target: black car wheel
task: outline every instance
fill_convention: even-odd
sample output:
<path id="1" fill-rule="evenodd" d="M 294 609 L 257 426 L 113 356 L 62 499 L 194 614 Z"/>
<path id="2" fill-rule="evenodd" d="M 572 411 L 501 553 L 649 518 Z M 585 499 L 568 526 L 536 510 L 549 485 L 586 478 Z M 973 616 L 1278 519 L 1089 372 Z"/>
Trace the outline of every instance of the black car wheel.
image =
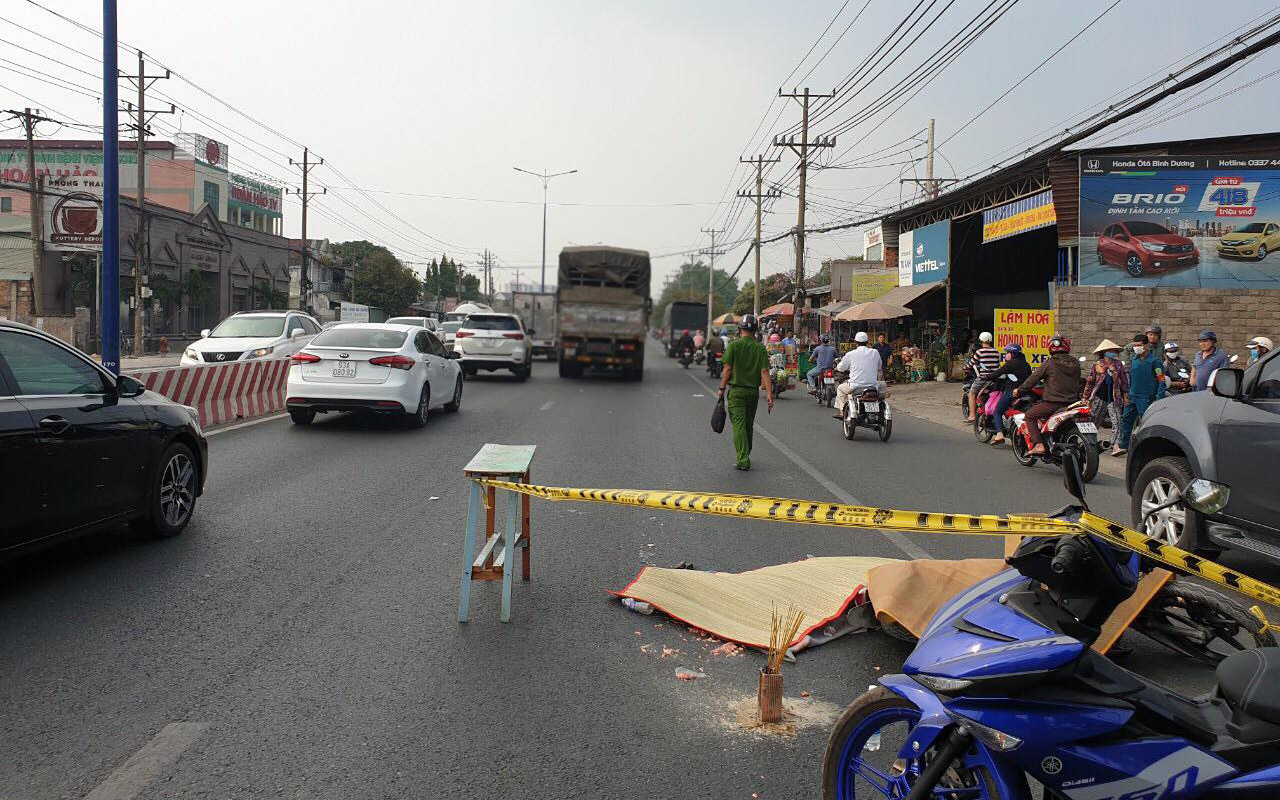
<path id="1" fill-rule="evenodd" d="M 1138 255 L 1134 254 L 1128 257 L 1126 261 L 1126 270 L 1129 275 L 1136 277 L 1142 275 L 1144 270 L 1143 264 L 1141 259 Z"/>
<path id="2" fill-rule="evenodd" d="M 1182 490 L 1194 477 L 1188 461 L 1182 457 L 1166 456 L 1154 459 L 1143 467 L 1136 480 L 1131 495 L 1131 514 L 1135 529 L 1151 537 L 1191 552 L 1198 552 L 1201 523 L 1199 515 L 1180 503 L 1170 508 L 1156 512 L 1149 520 L 1145 518 L 1149 511 L 1176 497 L 1180 497 Z"/>
<path id="3" fill-rule="evenodd" d="M 1103 254 L 1100 248 L 1096 252 L 1096 260 L 1099 265 L 1104 265 L 1107 263 Z"/>
<path id="4" fill-rule="evenodd" d="M 174 443 L 165 450 L 158 463 L 155 481 L 150 494 L 148 514 L 134 526 L 149 537 L 166 538 L 180 534 L 189 522 L 194 511 L 198 481 L 196 461 L 191 449 L 184 444 Z"/>
<path id="5" fill-rule="evenodd" d="M 418 405 L 416 409 L 410 413 L 406 414 L 405 421 L 408 426 L 414 428 L 423 428 L 426 424 L 429 415 L 430 393 L 429 384 L 424 383 L 421 391 Z"/>
<path id="6" fill-rule="evenodd" d="M 460 373 L 455 383 L 455 390 L 451 401 L 445 404 L 444 409 L 450 413 L 459 411 L 461 405 L 463 390 L 463 379 Z"/>
<path id="7" fill-rule="evenodd" d="M 303 410 L 289 410 L 290 417 L 293 423 L 299 425 L 310 425 L 314 420 L 316 415 L 316 411 L 301 409 Z"/>

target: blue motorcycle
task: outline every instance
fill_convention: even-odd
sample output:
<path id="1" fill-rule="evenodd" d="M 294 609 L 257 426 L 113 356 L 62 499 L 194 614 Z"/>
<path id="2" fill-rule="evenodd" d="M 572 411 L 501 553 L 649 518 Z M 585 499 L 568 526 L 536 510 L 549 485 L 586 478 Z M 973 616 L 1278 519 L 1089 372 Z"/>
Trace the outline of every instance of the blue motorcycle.
<path id="1" fill-rule="evenodd" d="M 1031 800 L 1030 778 L 1043 786 L 1045 800 L 1168 800 L 1187 798 L 1279 798 L 1280 787 L 1280 648 L 1248 649 L 1227 656 L 1216 667 L 1216 689 L 1201 697 L 1186 698 L 1125 669 L 1089 648 L 1107 617 L 1133 592 L 1140 574 L 1139 557 L 1085 533 L 1061 537 L 1026 538 L 1008 562 L 1011 568 L 956 595 L 936 613 L 899 675 L 886 675 L 844 711 L 831 736 L 824 759 L 824 799 Z M 1185 489 L 1183 502 L 1204 514 L 1225 507 L 1227 487 L 1197 480 Z M 1054 517 L 1071 519 L 1087 508 L 1078 463 L 1070 457 L 1065 482 L 1081 505 L 1064 508 Z"/>

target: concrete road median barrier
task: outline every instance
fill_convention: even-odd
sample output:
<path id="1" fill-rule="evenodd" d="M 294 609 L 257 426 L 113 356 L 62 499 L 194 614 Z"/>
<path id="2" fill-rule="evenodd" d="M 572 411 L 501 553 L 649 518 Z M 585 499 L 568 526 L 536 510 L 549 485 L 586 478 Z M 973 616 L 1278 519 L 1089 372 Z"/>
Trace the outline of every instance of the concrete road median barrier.
<path id="1" fill-rule="evenodd" d="M 286 359 L 266 359 L 205 366 L 188 366 L 126 371 L 148 388 L 179 403 L 197 408 L 202 426 L 215 425 L 282 411 L 284 407 L 286 381 L 290 362 Z"/>

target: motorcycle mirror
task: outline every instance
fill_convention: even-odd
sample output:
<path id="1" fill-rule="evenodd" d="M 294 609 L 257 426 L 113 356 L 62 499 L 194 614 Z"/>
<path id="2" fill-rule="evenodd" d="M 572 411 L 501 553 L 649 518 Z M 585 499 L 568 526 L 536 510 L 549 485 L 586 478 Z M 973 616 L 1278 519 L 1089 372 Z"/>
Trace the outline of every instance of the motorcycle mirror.
<path id="1" fill-rule="evenodd" d="M 1227 485 L 1200 478 L 1191 481 L 1182 493 L 1183 500 L 1193 509 L 1203 514 L 1212 514 L 1216 513 L 1226 506 L 1229 498 L 1229 489 Z"/>
<path id="2" fill-rule="evenodd" d="M 1236 363 L 1238 360 L 1239 356 L 1237 355 L 1232 355 L 1229 360 L 1230 363 Z"/>
<path id="3" fill-rule="evenodd" d="M 1083 507 L 1088 510 L 1085 500 L 1085 483 L 1080 463 L 1075 450 L 1068 449 L 1062 453 L 1062 464 L 1064 472 L 1064 481 L 1065 487 L 1069 494 L 1078 500 Z"/>
<path id="4" fill-rule="evenodd" d="M 1081 356 L 1078 358 L 1079 362 L 1083 363 L 1087 360 L 1085 356 Z"/>

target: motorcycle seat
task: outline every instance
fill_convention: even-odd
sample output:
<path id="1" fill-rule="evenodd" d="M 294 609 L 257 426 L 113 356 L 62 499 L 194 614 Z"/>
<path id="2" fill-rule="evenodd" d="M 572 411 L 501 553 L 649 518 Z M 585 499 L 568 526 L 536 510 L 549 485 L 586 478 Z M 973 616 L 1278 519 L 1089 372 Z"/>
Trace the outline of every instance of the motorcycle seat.
<path id="1" fill-rule="evenodd" d="M 1270 722 L 1280 724 L 1280 692 L 1275 691 L 1280 678 L 1280 646 L 1240 651 L 1225 658 L 1216 669 L 1216 677 L 1221 692 L 1230 705 L 1251 716 Z"/>

